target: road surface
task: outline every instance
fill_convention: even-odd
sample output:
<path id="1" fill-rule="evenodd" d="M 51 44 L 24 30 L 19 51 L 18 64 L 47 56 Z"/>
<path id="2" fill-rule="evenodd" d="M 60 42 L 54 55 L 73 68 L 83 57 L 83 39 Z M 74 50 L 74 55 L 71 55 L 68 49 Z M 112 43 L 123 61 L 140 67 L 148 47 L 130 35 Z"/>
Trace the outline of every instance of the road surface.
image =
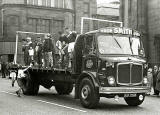
<path id="1" fill-rule="evenodd" d="M 101 98 L 100 102 L 97 108 L 95 109 L 86 109 L 82 107 L 79 100 L 76 100 L 72 97 L 74 97 L 74 92 L 73 92 L 69 95 L 58 95 L 54 89 L 54 87 L 49 90 L 46 89 L 42 87 L 40 87 L 39 94 L 36 96 L 27 96 L 23 95 L 20 97 L 16 97 L 18 96 L 14 93 L 18 88 L 17 83 L 15 83 L 15 87 L 11 87 L 11 80 L 6 78 L 0 78 L 0 115 L 160 115 L 160 97 L 154 96 L 146 96 L 145 100 L 142 105 L 141 105 L 137 107 L 129 107 L 122 98 L 121 98 L 117 101 L 113 99 Z"/>

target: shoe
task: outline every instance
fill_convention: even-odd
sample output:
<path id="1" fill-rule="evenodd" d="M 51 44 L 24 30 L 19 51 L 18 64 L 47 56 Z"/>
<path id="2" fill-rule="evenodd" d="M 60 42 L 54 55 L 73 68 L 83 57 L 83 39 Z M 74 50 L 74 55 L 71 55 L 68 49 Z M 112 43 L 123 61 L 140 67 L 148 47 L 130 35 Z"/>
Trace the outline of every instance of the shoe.
<path id="1" fill-rule="evenodd" d="M 18 91 L 16 91 L 17 96 L 20 97 L 21 97 L 20 94 L 20 92 Z"/>

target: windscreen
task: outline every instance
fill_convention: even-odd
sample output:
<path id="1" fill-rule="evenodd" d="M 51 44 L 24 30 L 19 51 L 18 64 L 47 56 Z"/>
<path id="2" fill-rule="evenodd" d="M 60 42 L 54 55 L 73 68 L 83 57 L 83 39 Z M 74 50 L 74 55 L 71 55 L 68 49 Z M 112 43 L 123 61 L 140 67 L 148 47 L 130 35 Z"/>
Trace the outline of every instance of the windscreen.
<path id="1" fill-rule="evenodd" d="M 98 44 L 99 52 L 102 54 L 122 54 L 137 55 L 142 55 L 142 52 L 143 48 L 141 44 L 140 38 L 136 37 L 123 36 L 119 36 L 103 35 L 99 35 L 98 38 Z"/>

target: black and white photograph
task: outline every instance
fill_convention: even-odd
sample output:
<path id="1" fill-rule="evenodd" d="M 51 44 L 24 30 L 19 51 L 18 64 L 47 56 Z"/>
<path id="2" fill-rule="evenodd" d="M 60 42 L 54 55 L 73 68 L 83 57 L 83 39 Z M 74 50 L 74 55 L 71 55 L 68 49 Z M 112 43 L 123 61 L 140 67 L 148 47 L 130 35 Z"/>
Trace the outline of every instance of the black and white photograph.
<path id="1" fill-rule="evenodd" d="M 0 0 L 0 115 L 160 115 L 160 63 L 160 0 Z"/>

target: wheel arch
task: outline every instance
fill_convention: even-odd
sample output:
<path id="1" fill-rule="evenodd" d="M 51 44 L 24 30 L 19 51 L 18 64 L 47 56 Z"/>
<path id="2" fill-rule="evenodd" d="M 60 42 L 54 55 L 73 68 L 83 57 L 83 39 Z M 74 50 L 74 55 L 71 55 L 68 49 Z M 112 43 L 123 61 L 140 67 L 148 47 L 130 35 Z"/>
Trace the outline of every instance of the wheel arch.
<path id="1" fill-rule="evenodd" d="M 98 81 L 96 77 L 96 72 L 93 72 L 83 71 L 82 74 L 81 73 L 76 81 L 75 88 L 75 98 L 78 99 L 79 99 L 79 96 L 78 96 L 80 81 L 81 83 L 82 79 L 87 78 L 89 78 L 92 82 L 95 88 L 99 89 L 99 85 Z"/>

